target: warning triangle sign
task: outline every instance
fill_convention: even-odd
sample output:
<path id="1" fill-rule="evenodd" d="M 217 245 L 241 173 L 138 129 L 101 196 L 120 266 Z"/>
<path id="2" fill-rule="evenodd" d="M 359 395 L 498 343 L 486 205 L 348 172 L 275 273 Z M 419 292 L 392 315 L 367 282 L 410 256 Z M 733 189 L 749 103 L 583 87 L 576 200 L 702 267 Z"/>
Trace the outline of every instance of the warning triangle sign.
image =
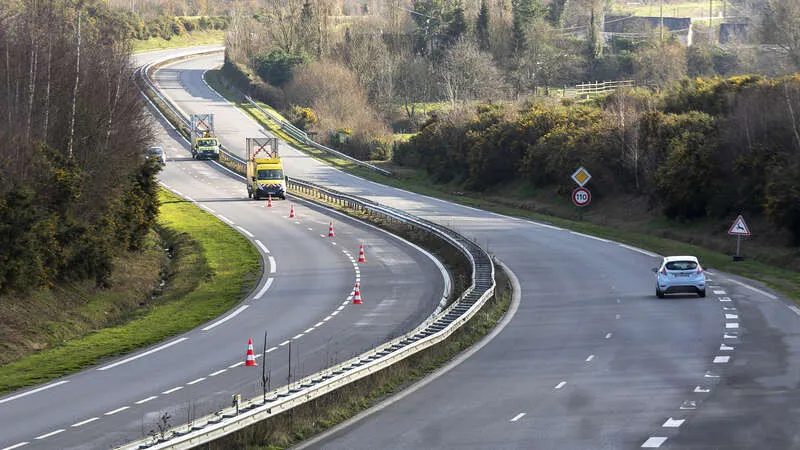
<path id="1" fill-rule="evenodd" d="M 733 223 L 728 232 L 728 234 L 735 235 L 740 235 L 749 236 L 751 235 L 750 231 L 745 222 L 742 216 L 743 215 L 739 215 Z"/>

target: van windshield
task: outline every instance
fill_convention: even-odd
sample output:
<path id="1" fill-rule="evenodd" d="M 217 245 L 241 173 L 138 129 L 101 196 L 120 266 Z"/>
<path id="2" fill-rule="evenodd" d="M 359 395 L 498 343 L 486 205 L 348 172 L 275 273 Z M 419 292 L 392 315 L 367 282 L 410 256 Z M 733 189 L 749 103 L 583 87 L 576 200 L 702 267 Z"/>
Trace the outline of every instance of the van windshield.
<path id="1" fill-rule="evenodd" d="M 202 139 L 198 141 L 198 146 L 213 146 L 217 145 L 216 140 L 214 139 Z"/>
<path id="2" fill-rule="evenodd" d="M 283 179 L 283 171 L 280 169 L 259 169 L 258 172 L 258 180 L 279 180 Z"/>

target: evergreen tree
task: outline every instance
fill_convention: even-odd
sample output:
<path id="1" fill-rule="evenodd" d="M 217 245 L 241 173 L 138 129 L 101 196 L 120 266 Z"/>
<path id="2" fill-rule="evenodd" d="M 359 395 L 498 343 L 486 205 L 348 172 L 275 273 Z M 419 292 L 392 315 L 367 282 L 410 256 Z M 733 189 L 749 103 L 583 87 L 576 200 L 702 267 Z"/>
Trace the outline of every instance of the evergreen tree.
<path id="1" fill-rule="evenodd" d="M 447 28 L 447 35 L 451 45 L 456 42 L 467 32 L 468 26 L 464 14 L 463 7 L 459 6 L 453 11 L 453 18 Z"/>
<path id="2" fill-rule="evenodd" d="M 488 6 L 485 0 L 481 0 L 481 7 L 476 21 L 475 28 L 476 35 L 480 51 L 489 51 L 490 46 L 489 27 L 489 23 L 490 19 Z"/>

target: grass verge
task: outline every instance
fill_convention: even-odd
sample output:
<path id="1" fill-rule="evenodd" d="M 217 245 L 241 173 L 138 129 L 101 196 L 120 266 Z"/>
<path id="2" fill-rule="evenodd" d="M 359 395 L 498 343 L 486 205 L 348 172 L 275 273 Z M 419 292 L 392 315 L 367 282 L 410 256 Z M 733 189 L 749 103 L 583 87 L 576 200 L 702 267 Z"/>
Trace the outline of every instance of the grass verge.
<path id="1" fill-rule="evenodd" d="M 457 330 L 446 340 L 369 376 L 272 418 L 210 443 L 206 448 L 210 450 L 236 448 L 259 449 L 282 449 L 309 438 L 330 428 L 381 402 L 391 395 L 412 385 L 453 359 L 489 333 L 507 311 L 512 295 L 510 281 L 499 266 L 496 272 L 497 287 L 494 295 L 472 319 Z"/>
<path id="2" fill-rule="evenodd" d="M 145 40 L 132 40 L 134 54 L 143 52 L 167 49 L 179 48 L 202 45 L 223 44 L 225 36 L 225 30 L 210 30 L 206 31 L 196 31 L 179 36 L 174 36 L 169 41 L 159 37 Z"/>
<path id="3" fill-rule="evenodd" d="M 671 223 L 654 227 L 653 222 L 623 226 L 607 226 L 590 222 L 595 219 L 589 214 L 582 220 L 574 220 L 567 217 L 574 216 L 574 208 L 565 207 L 555 208 L 547 206 L 541 209 L 561 216 L 541 213 L 527 207 L 519 207 L 524 201 L 503 196 L 488 197 L 454 192 L 454 186 L 435 184 L 422 171 L 403 168 L 386 168 L 392 170 L 393 176 L 387 177 L 300 143 L 284 133 L 272 122 L 250 105 L 242 102 L 234 91 L 225 85 L 219 70 L 207 72 L 206 79 L 210 86 L 244 111 L 268 130 L 313 157 L 355 175 L 379 183 L 477 208 L 502 214 L 544 222 L 579 232 L 609 239 L 661 254 L 690 254 L 698 256 L 705 266 L 759 281 L 784 294 L 796 302 L 800 302 L 800 273 L 786 269 L 778 263 L 762 262 L 775 260 L 769 255 L 787 251 L 774 248 L 748 249 L 754 255 L 752 260 L 733 262 L 730 254 L 725 252 L 718 243 L 709 241 L 707 246 L 686 242 L 702 230 L 689 230 L 685 224 Z M 265 109 L 270 106 L 261 104 Z"/>
<path id="4" fill-rule="evenodd" d="M 260 256 L 254 246 L 244 237 L 217 219 L 188 202 L 162 190 L 159 194 L 161 205 L 158 223 L 159 232 L 176 245 L 165 288 L 161 295 L 132 314 L 127 322 L 116 327 L 100 329 L 88 335 L 68 340 L 57 347 L 39 352 L 0 367 L 0 394 L 26 386 L 44 382 L 75 372 L 104 360 L 160 341 L 193 328 L 218 316 L 240 301 L 253 287 L 260 271 Z"/>

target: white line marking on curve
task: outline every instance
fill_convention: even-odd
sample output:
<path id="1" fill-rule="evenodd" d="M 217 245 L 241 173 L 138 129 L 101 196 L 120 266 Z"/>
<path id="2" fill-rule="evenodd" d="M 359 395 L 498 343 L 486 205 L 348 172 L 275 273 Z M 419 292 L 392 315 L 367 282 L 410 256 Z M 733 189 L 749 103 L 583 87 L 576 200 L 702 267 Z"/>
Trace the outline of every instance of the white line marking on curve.
<path id="1" fill-rule="evenodd" d="M 335 311 L 331 313 L 330 316 L 335 316 L 341 311 Z"/>
<path id="2" fill-rule="evenodd" d="M 240 362 L 233 364 L 228 367 L 230 369 L 240 366 L 244 364 L 244 361 Z"/>
<path id="3" fill-rule="evenodd" d="M 131 408 L 128 406 L 124 406 L 105 413 L 103 414 L 107 416 L 113 415 L 128 409 Z"/>
<path id="4" fill-rule="evenodd" d="M 40 440 L 59 434 L 65 431 L 65 429 L 59 429 L 52 432 L 41 435 L 35 438 L 36 440 Z"/>
<path id="5" fill-rule="evenodd" d="M 197 201 L 192 198 L 188 196 L 184 196 L 185 199 L 193 203 L 197 203 L 195 202 Z"/>
<path id="6" fill-rule="evenodd" d="M 20 443 L 7 447 L 1 450 L 13 450 L 24 446 L 29 444 L 29 442 L 20 442 Z"/>
<path id="7" fill-rule="evenodd" d="M 79 427 L 92 422 L 99 420 L 99 417 L 93 417 L 80 422 L 74 423 L 76 424 L 71 425 L 71 427 Z"/>
<path id="8" fill-rule="evenodd" d="M 659 448 L 667 439 L 667 437 L 649 437 L 641 446 L 641 448 Z"/>
<path id="9" fill-rule="evenodd" d="M 278 347 L 274 346 L 266 350 L 266 353 L 269 353 L 278 349 Z"/>
<path id="10" fill-rule="evenodd" d="M 302 333 L 307 334 L 311 332 L 312 330 L 313 332 L 314 327 L 310 327 L 312 328 L 309 328 Z"/>
<path id="11" fill-rule="evenodd" d="M 188 338 L 183 337 L 176 340 L 152 349 L 140 354 L 134 356 L 108 365 L 97 369 L 97 370 L 102 371 L 107 370 L 151 354 L 156 352 L 167 348 L 187 340 Z"/>
<path id="12" fill-rule="evenodd" d="M 739 327 L 739 323 L 735 322 L 729 322 L 725 324 L 726 329 L 738 329 Z"/>
<path id="13" fill-rule="evenodd" d="M 270 273 L 272 274 L 276 273 L 277 268 L 276 265 L 276 261 L 274 257 L 272 256 L 268 256 L 268 258 L 270 266 Z"/>
<path id="14" fill-rule="evenodd" d="M 296 340 L 303 336 L 305 334 L 301 333 L 299 334 L 298 334 L 291 339 L 292 340 Z"/>
<path id="15" fill-rule="evenodd" d="M 344 309 L 345 306 L 344 305 L 340 305 L 336 310 L 336 311 L 340 311 Z"/>
<path id="16" fill-rule="evenodd" d="M 324 322 L 321 321 L 319 322 L 313 326 L 316 327 L 314 328 L 321 326 Z"/>
<path id="17" fill-rule="evenodd" d="M 788 308 L 793 311 L 796 315 L 800 315 L 800 308 L 799 308 L 796 306 L 791 305 L 787 305 Z"/>
<path id="18" fill-rule="evenodd" d="M 652 257 L 660 257 L 660 255 L 635 247 L 620 243 L 619 245 L 624 248 L 643 254 Z"/>
<path id="19" fill-rule="evenodd" d="M 290 340 L 287 340 L 279 344 L 279 346 L 284 346 L 288 344 L 289 344 Z"/>
<path id="20" fill-rule="evenodd" d="M 328 315 L 330 316 L 325 317 L 323 320 L 323 322 L 326 322 L 332 319 L 332 316 Z"/>
<path id="21" fill-rule="evenodd" d="M 610 339 L 612 335 L 613 334 L 609 332 L 609 334 L 608 332 L 605 336 L 605 339 Z"/>
<path id="22" fill-rule="evenodd" d="M 177 391 L 183 389 L 183 386 L 179 386 L 172 388 L 162 392 L 163 395 L 167 395 Z"/>
<path id="23" fill-rule="evenodd" d="M 732 301 L 730 297 L 724 296 L 726 297 L 720 297 L 719 300 L 721 302 L 730 302 Z"/>
<path id="24" fill-rule="evenodd" d="M 728 346 L 724 343 L 720 345 L 720 351 L 733 351 L 735 348 L 732 346 Z"/>
<path id="25" fill-rule="evenodd" d="M 677 428 L 681 426 L 685 421 L 685 419 L 674 419 L 670 417 L 662 426 L 662 427 L 669 428 Z"/>
<path id="26" fill-rule="evenodd" d="M 739 337 L 735 334 L 724 333 L 723 336 L 724 339 L 735 339 Z"/>
<path id="27" fill-rule="evenodd" d="M 730 358 L 730 356 L 715 356 L 713 362 L 713 363 L 720 364 L 724 364 L 729 362 Z"/>
<path id="28" fill-rule="evenodd" d="M 56 382 L 45 386 L 13 396 L 0 400 L 0 404 L 15 400 L 26 396 L 46 390 L 69 382 L 69 380 L 64 380 L 62 381 Z"/>
<path id="29" fill-rule="evenodd" d="M 205 380 L 206 378 L 207 377 L 202 377 L 200 378 L 199 378 L 187 383 L 187 385 L 193 385 L 200 382 Z"/>
<path id="30" fill-rule="evenodd" d="M 517 421 L 526 415 L 526 413 L 519 413 L 510 420 L 510 422 L 515 422 Z"/>
<path id="31" fill-rule="evenodd" d="M 273 278 L 268 278 L 265 284 L 262 288 L 256 295 L 254 298 L 256 300 L 260 299 L 266 292 L 270 287 L 273 282 Z"/>
<path id="32" fill-rule="evenodd" d="M 726 312 L 725 317 L 725 319 L 732 320 L 738 320 L 738 318 L 739 318 L 737 314 L 727 314 Z"/>
<path id="33" fill-rule="evenodd" d="M 185 197 L 185 196 L 186 195 L 181 192 L 177 190 L 173 190 L 174 193 L 178 195 L 178 196 Z"/>
<path id="34" fill-rule="evenodd" d="M 708 388 L 703 388 L 700 386 L 696 386 L 693 392 L 698 393 L 706 393 L 710 392 L 710 389 Z"/>
<path id="35" fill-rule="evenodd" d="M 249 307 L 249 305 L 242 305 L 237 309 L 227 316 L 214 323 L 203 328 L 202 327 L 202 331 L 207 331 L 233 318 L 243 311 Z"/>
<path id="36" fill-rule="evenodd" d="M 250 232 L 244 228 L 240 226 L 236 226 L 236 228 L 249 237 L 252 238 L 255 236 Z"/>
<path id="37" fill-rule="evenodd" d="M 217 215 L 218 218 L 222 220 L 231 225 L 235 225 L 233 224 L 235 223 L 226 217 L 222 215 Z"/>
<path id="38" fill-rule="evenodd" d="M 255 243 L 262 249 L 264 253 L 269 254 L 270 254 L 270 252 L 266 246 L 259 240 L 255 240 Z"/>
<path id="39" fill-rule="evenodd" d="M 215 213 L 215 210 L 205 205 L 200 205 L 200 207 L 209 212 L 213 214 Z"/>
<path id="40" fill-rule="evenodd" d="M 726 293 L 726 291 L 724 290 L 712 290 L 713 294 L 718 295 L 725 295 Z"/>
<path id="41" fill-rule="evenodd" d="M 758 293 L 763 295 L 771 299 L 776 300 L 778 297 L 767 292 L 749 285 L 738 281 L 733 279 L 728 280 L 730 281 L 741 286 Z"/>
<path id="42" fill-rule="evenodd" d="M 589 355 L 586 359 L 585 361 L 588 362 L 592 361 L 594 359 L 595 355 Z"/>
<path id="43" fill-rule="evenodd" d="M 607 243 L 610 242 L 609 240 L 581 233 L 573 231 L 570 231 L 570 233 L 576 235 L 580 236 Z"/>
<path id="44" fill-rule="evenodd" d="M 215 377 L 214 376 L 218 375 L 227 371 L 227 369 L 223 369 L 216 371 L 208 375 L 211 377 Z"/>
<path id="45" fill-rule="evenodd" d="M 159 396 L 151 396 L 144 399 L 134 402 L 135 404 L 139 405 L 150 401 L 157 398 Z"/>
<path id="46" fill-rule="evenodd" d="M 565 381 L 561 381 L 561 382 L 557 384 L 554 388 L 555 389 L 560 389 L 564 387 L 567 383 Z"/>

